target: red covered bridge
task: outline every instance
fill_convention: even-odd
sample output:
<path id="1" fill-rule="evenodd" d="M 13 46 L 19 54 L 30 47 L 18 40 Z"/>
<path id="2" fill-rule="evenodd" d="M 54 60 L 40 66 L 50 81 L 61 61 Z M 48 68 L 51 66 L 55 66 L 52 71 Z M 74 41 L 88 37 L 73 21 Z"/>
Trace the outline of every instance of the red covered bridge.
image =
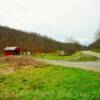
<path id="1" fill-rule="evenodd" d="M 4 54 L 5 56 L 14 55 L 20 55 L 21 49 L 17 47 L 8 47 L 4 48 Z"/>

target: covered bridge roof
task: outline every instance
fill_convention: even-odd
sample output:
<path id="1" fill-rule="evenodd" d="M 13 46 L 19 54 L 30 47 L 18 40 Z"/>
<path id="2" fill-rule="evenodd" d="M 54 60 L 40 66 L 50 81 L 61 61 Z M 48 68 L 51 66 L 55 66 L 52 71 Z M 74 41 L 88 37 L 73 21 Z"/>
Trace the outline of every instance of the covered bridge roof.
<path id="1" fill-rule="evenodd" d="M 5 48 L 3 49 L 5 50 L 15 50 L 19 47 L 7 47 Z"/>

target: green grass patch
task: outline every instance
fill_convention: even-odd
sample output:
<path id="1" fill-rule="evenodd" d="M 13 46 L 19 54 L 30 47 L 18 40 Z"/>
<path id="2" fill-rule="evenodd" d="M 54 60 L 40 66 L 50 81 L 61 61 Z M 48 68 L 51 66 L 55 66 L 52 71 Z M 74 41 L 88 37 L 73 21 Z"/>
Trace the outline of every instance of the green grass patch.
<path id="1" fill-rule="evenodd" d="M 81 52 L 78 52 L 70 56 L 63 56 L 51 54 L 39 54 L 34 57 L 45 59 L 52 60 L 63 60 L 74 61 L 72 62 L 76 61 L 74 62 L 79 62 L 83 61 L 81 62 L 93 61 L 97 60 L 97 58 L 93 56 L 89 55 L 85 55 L 85 54 Z"/>
<path id="2" fill-rule="evenodd" d="M 92 51 L 99 53 L 100 53 L 100 48 L 96 49 L 95 49 Z"/>
<path id="3" fill-rule="evenodd" d="M 67 68 L 62 67 L 58 66 L 49 66 L 47 67 L 39 68 L 35 68 L 27 70 L 23 69 L 17 70 L 17 72 L 12 74 L 4 75 L 0 75 L 0 100 L 99 100 L 100 98 L 100 73 L 91 72 L 79 69 Z"/>
<path id="4" fill-rule="evenodd" d="M 7 66 L 7 64 L 0 64 L 0 68 L 8 67 Z"/>
<path id="5" fill-rule="evenodd" d="M 44 59 L 53 60 L 65 60 L 66 56 L 62 56 L 54 54 L 38 54 L 36 55 L 35 56 L 35 57 Z"/>
<path id="6" fill-rule="evenodd" d="M 0 57 L 3 56 L 3 51 L 0 51 Z"/>

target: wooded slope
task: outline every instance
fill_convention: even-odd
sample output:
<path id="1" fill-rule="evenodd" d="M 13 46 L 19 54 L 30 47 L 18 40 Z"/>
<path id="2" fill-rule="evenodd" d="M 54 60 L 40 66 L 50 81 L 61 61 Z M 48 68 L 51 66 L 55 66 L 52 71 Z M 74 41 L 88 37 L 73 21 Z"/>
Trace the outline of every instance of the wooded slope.
<path id="1" fill-rule="evenodd" d="M 67 52 L 69 54 L 73 53 L 80 50 L 81 49 L 81 45 L 77 43 L 65 43 L 59 42 L 45 36 L 42 36 L 38 34 L 33 32 L 33 33 L 26 32 L 19 30 L 12 29 L 7 27 L 4 27 L 0 26 L 0 50 L 2 50 L 7 46 L 17 46 L 21 48 L 22 48 L 23 52 L 24 50 L 29 51 L 36 53 L 34 52 L 40 52 L 40 53 L 42 52 L 47 53 L 51 52 L 55 52 L 59 50 L 63 50 Z"/>

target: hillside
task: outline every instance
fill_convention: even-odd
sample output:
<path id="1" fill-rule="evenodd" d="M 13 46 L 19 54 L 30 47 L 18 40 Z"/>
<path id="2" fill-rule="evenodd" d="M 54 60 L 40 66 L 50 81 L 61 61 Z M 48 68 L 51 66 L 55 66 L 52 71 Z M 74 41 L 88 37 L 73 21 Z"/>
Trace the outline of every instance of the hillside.
<path id="1" fill-rule="evenodd" d="M 12 29 L 7 27 L 0 26 L 0 49 L 2 52 L 3 48 L 5 48 L 7 46 L 17 46 L 21 47 L 23 51 L 27 50 L 25 51 L 37 52 L 41 52 L 39 53 L 43 52 L 46 53 L 55 52 L 59 50 L 63 50 L 67 52 L 69 54 L 73 53 L 80 50 L 81 49 L 81 45 L 76 43 L 62 43 L 54 40 L 45 36 L 42 36 L 38 34 L 33 32 L 31 33 L 26 32 L 19 30 Z"/>
<path id="2" fill-rule="evenodd" d="M 100 29 L 95 35 L 95 41 L 91 44 L 90 44 L 89 48 L 96 52 L 100 52 Z"/>
<path id="3" fill-rule="evenodd" d="M 100 48 L 100 39 L 97 40 L 90 45 L 90 48 L 95 49 Z"/>

